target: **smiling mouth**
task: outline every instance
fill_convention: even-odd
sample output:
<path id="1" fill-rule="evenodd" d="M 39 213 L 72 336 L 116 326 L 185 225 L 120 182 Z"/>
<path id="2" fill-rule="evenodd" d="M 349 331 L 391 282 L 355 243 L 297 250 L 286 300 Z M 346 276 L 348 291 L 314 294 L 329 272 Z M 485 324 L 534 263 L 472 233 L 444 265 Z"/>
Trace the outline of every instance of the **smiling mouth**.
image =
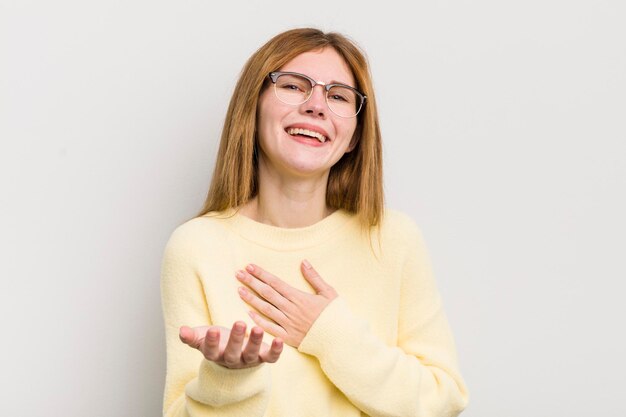
<path id="1" fill-rule="evenodd" d="M 318 140 L 319 142 L 324 143 L 329 139 L 320 133 L 311 130 L 300 128 L 289 128 L 285 130 L 289 135 L 296 136 L 301 136 L 305 137 L 314 138 Z"/>

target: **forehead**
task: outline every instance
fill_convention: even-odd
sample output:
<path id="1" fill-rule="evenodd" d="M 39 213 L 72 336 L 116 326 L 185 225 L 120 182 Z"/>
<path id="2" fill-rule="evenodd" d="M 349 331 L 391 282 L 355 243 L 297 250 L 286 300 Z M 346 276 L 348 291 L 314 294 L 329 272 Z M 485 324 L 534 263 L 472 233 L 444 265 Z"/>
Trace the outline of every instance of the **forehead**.
<path id="1" fill-rule="evenodd" d="M 351 86 L 355 85 L 354 78 L 348 65 L 335 49 L 328 47 L 320 50 L 305 52 L 299 55 L 280 68 L 280 71 L 288 71 L 302 73 L 318 81 L 321 81 L 326 83 L 335 82 L 346 84 Z"/>

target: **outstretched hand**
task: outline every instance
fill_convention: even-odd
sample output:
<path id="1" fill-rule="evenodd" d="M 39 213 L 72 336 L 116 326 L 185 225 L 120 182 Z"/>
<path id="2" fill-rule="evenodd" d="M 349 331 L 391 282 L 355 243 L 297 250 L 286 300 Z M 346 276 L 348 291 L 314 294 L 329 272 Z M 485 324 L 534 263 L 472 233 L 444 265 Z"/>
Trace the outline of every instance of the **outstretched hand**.
<path id="1" fill-rule="evenodd" d="M 246 336 L 246 324 L 240 320 L 233 324 L 232 330 L 221 326 L 202 326 L 191 328 L 187 326 L 181 326 L 179 334 L 181 341 L 193 348 L 198 349 L 206 359 L 228 368 L 237 369 L 253 367 L 265 362 L 272 363 L 278 360 L 282 351 L 283 343 L 280 339 L 275 338 L 270 346 L 263 342 L 263 329 L 259 327 L 253 327 L 249 336 Z"/>
<path id="2" fill-rule="evenodd" d="M 326 283 L 308 261 L 302 261 L 301 270 L 304 277 L 314 289 L 315 294 L 305 292 L 291 286 L 279 278 L 257 266 L 251 264 L 247 266 L 245 271 L 238 271 L 236 278 L 247 286 L 239 288 L 240 297 L 255 310 L 249 312 L 253 321 L 269 333 L 284 340 L 288 344 L 297 348 L 305 337 L 314 322 L 330 302 L 338 296 L 333 287 Z"/>

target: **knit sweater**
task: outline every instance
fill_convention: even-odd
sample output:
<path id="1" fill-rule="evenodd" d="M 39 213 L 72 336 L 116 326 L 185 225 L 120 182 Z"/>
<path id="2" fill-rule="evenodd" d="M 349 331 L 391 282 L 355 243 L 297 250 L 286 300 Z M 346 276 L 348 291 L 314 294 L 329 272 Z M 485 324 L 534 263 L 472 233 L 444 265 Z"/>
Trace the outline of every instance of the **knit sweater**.
<path id="1" fill-rule="evenodd" d="M 225 213 L 211 213 L 191 220 L 175 229 L 165 249 L 161 281 L 162 303 L 166 331 L 167 365 L 164 399 L 164 417 L 223 417 L 357 417 L 364 416 L 441 417 L 458 415 L 467 404 L 468 393 L 458 369 L 454 342 L 433 277 L 427 252 L 420 231 L 406 215 L 388 209 L 381 224 L 373 233 L 363 232 L 355 216 L 340 209 L 312 226 L 288 229 L 259 223 L 232 210 Z M 247 313 L 251 308 L 238 297 L 235 273 L 249 263 L 257 264 L 299 290 L 314 292 L 300 272 L 300 263 L 308 259 L 322 277 L 339 295 L 321 312 L 297 349 L 285 344 L 279 361 L 245 369 L 229 369 L 206 360 L 200 352 L 182 343 L 179 338 L 179 326 L 219 325 L 230 328 L 237 320 L 245 321 L 250 329 L 254 324 Z M 271 344 L 272 336 L 266 333 L 263 341 Z"/>

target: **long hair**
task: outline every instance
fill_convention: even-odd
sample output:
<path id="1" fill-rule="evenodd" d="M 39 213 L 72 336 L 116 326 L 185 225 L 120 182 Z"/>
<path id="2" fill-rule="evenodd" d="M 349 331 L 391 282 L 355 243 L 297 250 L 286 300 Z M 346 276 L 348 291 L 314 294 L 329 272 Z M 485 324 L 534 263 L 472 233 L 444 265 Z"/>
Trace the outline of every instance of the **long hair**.
<path id="1" fill-rule="evenodd" d="M 287 30 L 272 38 L 248 59 L 237 83 L 227 111 L 211 185 L 204 205 L 198 216 L 214 211 L 221 211 L 245 204 L 258 193 L 258 156 L 256 150 L 256 115 L 259 96 L 267 84 L 268 73 L 278 70 L 301 53 L 333 47 L 345 61 L 351 70 L 356 81 L 356 87 L 368 97 L 359 114 L 353 140 L 356 144 L 353 150 L 345 154 L 330 170 L 325 203 L 332 209 L 341 209 L 356 214 L 364 227 L 378 225 L 383 213 L 382 146 L 375 97 L 367 61 L 363 52 L 351 41 L 341 34 L 331 32 L 327 33 L 311 28 Z"/>

